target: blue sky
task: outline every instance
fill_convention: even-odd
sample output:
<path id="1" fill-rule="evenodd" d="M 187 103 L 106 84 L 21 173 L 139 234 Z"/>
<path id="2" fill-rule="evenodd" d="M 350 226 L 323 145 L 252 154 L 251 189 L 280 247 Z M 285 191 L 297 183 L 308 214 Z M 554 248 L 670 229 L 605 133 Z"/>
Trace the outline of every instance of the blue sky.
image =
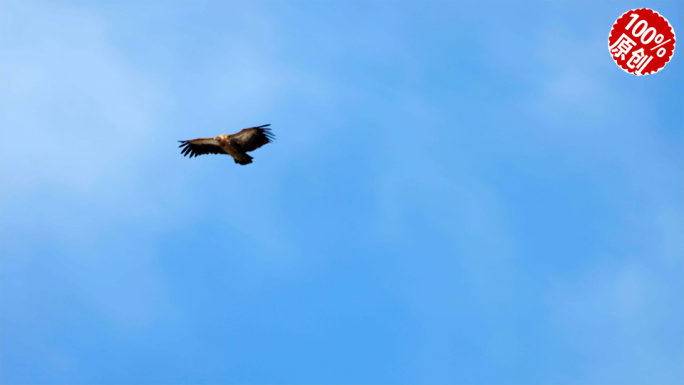
<path id="1" fill-rule="evenodd" d="M 0 16 L 0 124 L 1 382 L 9 383 L 326 383 L 615 384 L 684 382 L 684 137 L 684 64 L 679 46 L 669 64 L 657 74 L 636 78 L 614 65 L 606 44 L 612 23 L 629 8 L 650 7 L 668 18 L 678 36 L 684 34 L 684 2 L 542 3 L 392 2 L 146 2 L 2 2 Z M 269 122 L 278 140 L 258 150 L 252 165 L 241 167 L 225 156 L 181 157 L 176 140 L 228 133 Z"/>

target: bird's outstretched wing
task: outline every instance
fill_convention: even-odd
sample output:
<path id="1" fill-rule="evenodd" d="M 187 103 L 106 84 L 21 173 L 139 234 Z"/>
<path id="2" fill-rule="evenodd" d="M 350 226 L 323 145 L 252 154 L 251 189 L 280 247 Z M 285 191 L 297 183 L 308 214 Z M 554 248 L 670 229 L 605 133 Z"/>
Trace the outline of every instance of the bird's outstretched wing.
<path id="1" fill-rule="evenodd" d="M 198 138 L 198 139 L 179 141 L 182 144 L 178 147 L 182 147 L 183 149 L 181 153 L 185 156 L 189 155 L 190 158 L 205 154 L 227 154 L 221 147 L 219 143 L 213 138 Z"/>
<path id="2" fill-rule="evenodd" d="M 240 145 L 245 152 L 253 151 L 262 146 L 273 141 L 275 138 L 270 129 L 270 124 L 254 127 L 244 129 L 237 133 L 230 136 L 230 140 Z"/>

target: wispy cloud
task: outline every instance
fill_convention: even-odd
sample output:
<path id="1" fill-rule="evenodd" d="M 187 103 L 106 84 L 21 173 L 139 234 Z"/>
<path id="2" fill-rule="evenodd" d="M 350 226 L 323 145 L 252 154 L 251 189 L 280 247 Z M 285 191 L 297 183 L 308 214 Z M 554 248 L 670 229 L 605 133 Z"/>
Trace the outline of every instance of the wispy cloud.
<path id="1" fill-rule="evenodd" d="M 48 266 L 61 272 L 76 296 L 109 318 L 131 325 L 149 324 L 157 315 L 164 302 L 163 281 L 154 262 L 156 251 L 149 240 L 137 239 L 130 250 L 110 240 L 112 236 L 131 239 L 132 234 L 125 228 L 132 223 L 143 227 L 157 212 L 153 196 L 136 192 L 141 175 L 138 165 L 145 155 L 146 145 L 158 129 L 154 114 L 159 108 L 162 100 L 158 89 L 128 65 L 125 57 L 107 40 L 107 24 L 94 14 L 61 6 L 41 4 L 15 4 L 4 7 L 3 34 L 22 38 L 3 40 L 2 113 L 3 229 L 12 240 L 3 246 L 4 277 L 9 293 L 17 293 L 18 285 L 40 285 L 28 279 L 37 269 Z M 45 287 L 19 289 L 34 298 L 16 304 L 15 310 L 41 305 Z M 13 311 L 5 316 L 20 323 L 22 312 Z M 7 303 L 14 303 L 14 294 L 2 296 Z M 51 245 L 53 251 L 38 252 L 39 248 Z M 125 210 L 113 208 L 127 201 Z"/>

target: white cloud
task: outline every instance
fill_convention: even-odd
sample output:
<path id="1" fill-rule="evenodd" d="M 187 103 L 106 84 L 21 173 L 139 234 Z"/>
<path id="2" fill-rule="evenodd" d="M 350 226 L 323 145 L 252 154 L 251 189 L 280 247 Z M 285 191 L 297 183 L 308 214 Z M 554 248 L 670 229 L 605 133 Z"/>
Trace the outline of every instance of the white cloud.
<path id="1" fill-rule="evenodd" d="M 667 146 L 652 128 L 658 112 L 649 94 L 654 91 L 651 85 L 620 72 L 608 55 L 604 35 L 585 40 L 571 38 L 561 30 L 546 31 L 540 55 L 546 70 L 540 73 L 537 85 L 540 92 L 529 96 L 524 103 L 516 105 L 541 124 L 529 128 L 529 139 L 549 144 L 554 156 L 563 156 L 565 168 L 579 173 L 595 188 L 597 199 L 604 199 L 603 208 L 611 213 L 611 224 L 601 228 L 601 243 L 593 249 L 620 249 L 609 258 L 603 253 L 577 257 L 587 261 L 579 272 L 570 271 L 554 277 L 555 283 L 548 291 L 549 321 L 549 339 L 581 355 L 584 360 L 577 363 L 578 383 L 667 383 L 679 381 L 682 375 L 674 368 L 680 368 L 681 350 L 673 349 L 667 336 L 671 334 L 675 317 L 665 309 L 681 302 L 681 293 L 673 294 L 671 287 L 681 286 L 681 274 L 672 273 L 673 266 L 681 267 L 682 221 L 673 217 L 681 215 L 680 190 L 681 168 L 662 156 L 662 147 Z"/>
<path id="2" fill-rule="evenodd" d="M 3 48 L 3 103 L 5 110 L 3 117 L 3 161 L 5 168 L 4 179 L 11 188 L 4 190 L 10 197 L 20 191 L 39 188 L 38 184 L 50 183 L 54 186 L 87 190 L 106 178 L 121 177 L 122 171 L 130 169 L 134 161 L 145 149 L 142 144 L 154 131 L 153 109 L 157 108 L 159 93 L 142 75 L 131 70 L 124 58 L 106 39 L 106 25 L 95 16 L 84 12 L 34 4 L 20 6 L 32 8 L 31 17 L 23 24 L 11 22 L 6 28 L 6 35 L 13 36 Z M 7 12 L 19 12 L 10 7 Z"/>
<path id="3" fill-rule="evenodd" d="M 27 282 L 25 273 L 39 266 L 65 266 L 70 280 L 79 288 L 74 294 L 85 300 L 107 318 L 132 326 L 150 323 L 163 307 L 164 282 L 155 264 L 155 251 L 150 242 L 141 242 L 135 256 L 114 244 L 103 244 L 113 230 L 142 224 L 155 214 L 154 196 L 137 196 L 136 187 L 143 175 L 136 168 L 145 156 L 148 142 L 157 129 L 154 114 L 159 109 L 160 93 L 143 75 L 132 70 L 125 57 L 108 41 L 105 23 L 94 14 L 54 4 L 23 3 L 3 6 L 2 128 L 3 226 L 11 230 L 14 239 L 7 243 L 3 256 L 10 283 Z M 56 242 L 70 252 L 67 258 L 58 261 L 56 253 L 34 252 L 45 242 Z M 40 298 L 16 304 L 20 307 L 39 305 Z"/>
<path id="4" fill-rule="evenodd" d="M 676 383 L 681 375 L 675 368 L 680 368 L 681 350 L 678 342 L 673 342 L 672 328 L 677 326 L 668 307 L 678 302 L 667 282 L 677 281 L 675 275 L 634 258 L 624 262 L 604 261 L 587 270 L 576 280 L 568 282 L 560 278 L 548 295 L 549 323 L 547 338 L 563 347 L 580 355 L 581 359 L 576 365 L 577 378 L 572 382 L 591 383 Z"/>

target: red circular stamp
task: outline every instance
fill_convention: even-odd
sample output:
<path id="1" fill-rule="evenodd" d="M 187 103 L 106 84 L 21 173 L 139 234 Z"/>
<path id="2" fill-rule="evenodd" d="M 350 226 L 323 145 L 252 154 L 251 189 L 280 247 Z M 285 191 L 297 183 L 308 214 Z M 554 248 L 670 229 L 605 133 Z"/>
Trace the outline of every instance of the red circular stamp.
<path id="1" fill-rule="evenodd" d="M 612 57 L 618 66 L 627 72 L 638 76 L 643 75 L 654 74 L 664 67 L 670 60 L 674 52 L 675 46 L 675 36 L 674 31 L 667 19 L 651 9 L 641 8 L 630 10 L 619 17 L 613 25 L 608 39 L 609 51 Z"/>

